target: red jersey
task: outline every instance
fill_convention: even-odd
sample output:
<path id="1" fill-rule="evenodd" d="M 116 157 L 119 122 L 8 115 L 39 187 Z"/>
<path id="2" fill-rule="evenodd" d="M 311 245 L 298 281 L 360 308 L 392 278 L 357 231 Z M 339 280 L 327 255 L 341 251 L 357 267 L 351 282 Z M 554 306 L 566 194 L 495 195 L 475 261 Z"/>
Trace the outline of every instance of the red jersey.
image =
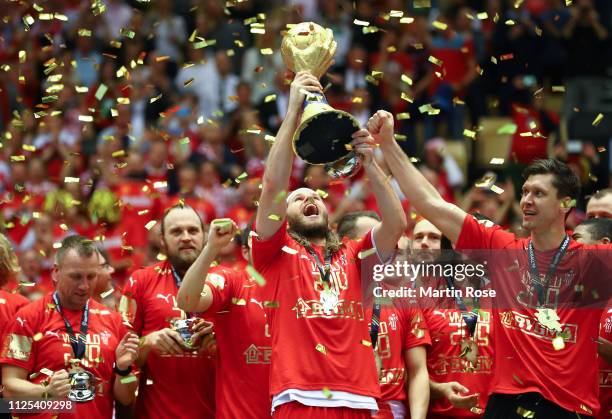
<path id="1" fill-rule="evenodd" d="M 150 418 L 214 418 L 214 386 L 215 374 L 214 361 L 203 352 L 186 352 L 181 355 L 161 355 L 152 349 L 148 356 L 141 372 L 141 383 L 135 409 L 135 417 Z M 130 324 L 138 335 L 145 336 L 151 333 L 171 326 L 171 320 L 177 318 L 185 318 L 185 313 L 177 307 L 176 298 L 178 288 L 169 262 L 161 262 L 134 272 L 126 283 L 119 307 L 119 311 Z"/>
<path id="2" fill-rule="evenodd" d="M 226 217 L 232 219 L 237 224 L 240 229 L 246 228 L 249 223 L 253 218 L 255 211 L 254 209 L 248 209 L 240 204 L 233 207 L 226 212 Z"/>
<path id="3" fill-rule="evenodd" d="M 209 274 L 206 281 L 212 291 L 214 304 L 208 309 L 206 317 L 210 317 L 213 322 L 217 341 L 217 360 L 218 364 L 216 380 L 216 419 L 248 418 L 259 419 L 270 416 L 271 406 L 268 390 L 271 349 L 271 337 L 265 315 L 261 293 L 261 288 L 245 269 L 240 271 L 224 268 L 220 268 Z M 240 397 L 230 397 L 234 394 Z"/>
<path id="4" fill-rule="evenodd" d="M 599 397 L 601 408 L 598 419 L 609 419 L 612 415 L 612 365 L 608 363 L 600 357 L 599 362 L 599 387 L 600 393 Z M 600 330 L 600 336 L 605 339 L 612 341 L 612 307 L 608 307 L 604 312 L 601 319 Z"/>
<path id="5" fill-rule="evenodd" d="M 147 244 L 147 240 L 148 232 L 145 226 L 149 221 L 158 219 L 161 215 L 158 211 L 157 195 L 152 186 L 142 181 L 136 181 L 132 180 L 121 183 L 113 189 L 123 206 L 121 213 L 120 230 L 127 232 L 126 239 L 126 244 L 133 246 L 142 246 Z"/>
<path id="6" fill-rule="evenodd" d="M 403 401 L 407 399 L 406 390 L 406 384 L 407 372 L 405 360 L 405 354 L 407 350 L 419 346 L 432 344 L 422 311 L 415 307 L 396 307 L 382 304 L 379 320 L 379 330 L 376 350 L 381 358 L 382 366 L 382 375 L 380 379 L 380 386 L 382 395 L 380 400 L 384 402 L 394 400 Z M 366 309 L 366 317 L 371 323 L 372 315 L 372 307 Z"/>
<path id="7" fill-rule="evenodd" d="M 537 321 L 533 295 L 529 295 L 531 283 L 526 249 L 530 239 L 518 239 L 512 234 L 495 227 L 484 227 L 471 216 L 466 216 L 455 249 L 505 249 L 505 253 L 496 252 L 496 263 L 489 263 L 489 270 L 498 269 L 490 278 L 500 284 L 496 288 L 496 304 L 503 307 L 493 310 L 494 323 L 493 336 L 495 343 L 494 375 L 490 393 L 514 394 L 536 392 L 565 409 L 582 414 L 594 415 L 599 410 L 598 393 L 597 345 L 595 341 L 599 334 L 599 325 L 602 309 L 594 308 L 571 308 L 577 285 L 585 286 L 583 294 L 588 296 L 595 293 L 596 288 L 588 289 L 590 283 L 602 277 L 601 272 L 610 272 L 610 268 L 604 265 L 611 262 L 598 254 L 595 250 L 609 250 L 610 246 L 598 245 L 586 246 L 571 240 L 567 251 L 558 266 L 555 274 L 549 280 L 544 304 L 549 308 L 556 309 L 564 338 L 565 347 L 557 351 L 551 343 L 557 334 Z M 534 252 L 540 274 L 545 274 L 557 249 L 549 252 Z M 606 288 L 598 287 L 600 296 Z M 505 306 L 499 301 L 512 303 Z"/>
<path id="8" fill-rule="evenodd" d="M 40 370 L 45 368 L 54 371 L 64 369 L 70 372 L 70 360 L 75 358 L 62 316 L 57 312 L 51 293 L 41 299 L 27 305 L 17 312 L 16 318 L 12 323 L 4 344 L 0 363 L 16 366 L 27 370 L 31 382 L 38 384 L 49 378 Z M 113 369 L 116 348 L 127 331 L 119 314 L 90 299 L 89 304 L 89 320 L 85 354 L 80 365 L 83 369 L 90 372 L 98 379 L 97 392 L 93 401 L 82 403 L 76 403 L 75 414 L 61 414 L 41 413 L 27 416 L 38 418 L 113 418 L 113 383 L 116 378 Z M 83 310 L 72 310 L 62 307 L 62 312 L 75 331 L 79 331 Z"/>
<path id="9" fill-rule="evenodd" d="M 29 303 L 28 299 L 19 294 L 14 293 L 10 293 L 0 289 L 0 349 L 16 312 L 22 307 Z M 2 392 L 2 378 L 0 373 L 0 395 Z"/>
<path id="10" fill-rule="evenodd" d="M 373 247 L 370 232 L 365 238 L 358 240 L 344 240 L 344 245 L 331 259 L 330 288 L 338 294 L 338 304 L 331 310 L 325 310 L 321 300 L 321 293 L 325 288 L 313 256 L 288 235 L 286 219 L 276 233 L 265 241 L 254 237 L 252 244 L 254 268 L 266 279 L 265 294 L 271 308 L 268 312 L 268 320 L 272 329 L 272 356 L 270 386 L 270 394 L 275 395 L 287 389 L 318 390 L 325 388 L 376 398 L 380 396 L 376 367 L 362 301 L 361 288 L 361 261 L 358 256 L 359 252 Z M 323 250 L 320 246 L 312 245 L 320 260 L 324 260 Z"/>
<path id="11" fill-rule="evenodd" d="M 426 308 L 424 313 L 431 337 L 432 345 L 427 355 L 427 365 L 431 380 L 441 383 L 455 381 L 469 389 L 469 394 L 480 393 L 477 407 L 484 411 L 488 400 L 489 385 L 492 378 L 494 353 L 492 341 L 492 332 L 493 324 L 491 316 L 491 310 L 480 309 L 473 338 L 478 347 L 477 361 L 473 363 L 461 356 L 461 341 L 469 337 L 469 330 L 458 309 L 442 309 Z M 468 410 L 455 408 L 445 399 L 431 400 L 428 415 L 437 415 L 456 418 L 483 417 Z"/>

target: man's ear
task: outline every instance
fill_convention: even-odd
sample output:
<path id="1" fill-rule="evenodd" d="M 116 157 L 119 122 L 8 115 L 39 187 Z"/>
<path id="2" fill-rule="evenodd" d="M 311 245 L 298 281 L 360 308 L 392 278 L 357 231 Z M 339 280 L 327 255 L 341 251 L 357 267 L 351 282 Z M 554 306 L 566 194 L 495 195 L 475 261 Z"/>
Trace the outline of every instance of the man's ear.
<path id="1" fill-rule="evenodd" d="M 52 281 L 56 286 L 57 284 L 59 275 L 58 272 L 59 269 L 57 264 L 54 263 L 51 274 Z"/>

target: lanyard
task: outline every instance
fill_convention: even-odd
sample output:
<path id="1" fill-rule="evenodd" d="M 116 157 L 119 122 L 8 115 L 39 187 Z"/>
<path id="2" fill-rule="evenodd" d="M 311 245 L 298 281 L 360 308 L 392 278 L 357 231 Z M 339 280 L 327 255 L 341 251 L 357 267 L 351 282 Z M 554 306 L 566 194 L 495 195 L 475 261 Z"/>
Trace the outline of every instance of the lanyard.
<path id="1" fill-rule="evenodd" d="M 171 269 L 173 276 L 174 279 L 178 289 L 180 287 L 182 283 L 182 279 L 178 274 L 173 266 L 171 264 Z"/>
<path id="2" fill-rule="evenodd" d="M 474 335 L 477 323 L 478 317 L 477 311 L 469 311 L 466 305 L 461 297 L 457 293 L 453 293 L 455 300 L 457 306 L 461 312 L 462 317 L 467 326 L 470 337 L 473 337 Z M 449 277 L 444 276 L 448 289 L 453 290 L 455 289 L 453 279 Z M 478 300 L 477 298 L 474 299 L 476 310 L 478 307 Z"/>
<path id="3" fill-rule="evenodd" d="M 379 322 L 381 307 L 381 303 L 376 299 L 373 306 L 372 317 L 371 322 L 370 335 L 373 349 L 375 350 L 377 345 L 377 341 L 379 332 L 380 320 Z"/>
<path id="4" fill-rule="evenodd" d="M 549 267 L 543 282 L 540 282 L 540 276 L 538 271 L 534 248 L 531 240 L 528 246 L 528 255 L 531 277 L 531 284 L 536 290 L 538 301 L 538 305 L 542 305 L 544 300 L 544 292 L 547 287 L 550 280 L 555 273 L 559 264 L 567 249 L 570 242 L 570 237 L 566 234 L 563 241 L 557 250 Z"/>
<path id="5" fill-rule="evenodd" d="M 315 260 L 316 266 L 320 273 L 322 279 L 325 284 L 329 286 L 329 280 L 331 269 L 331 255 L 329 251 L 325 250 L 325 262 L 323 265 L 317 253 L 310 247 L 306 247 L 306 249 L 309 253 Z"/>
<path id="6" fill-rule="evenodd" d="M 77 359 L 82 359 L 85 353 L 86 343 L 86 337 L 88 329 L 89 313 L 89 300 L 87 301 L 83 311 L 80 327 L 80 332 L 77 338 L 75 335 L 74 330 L 64 315 L 62 311 L 58 294 L 56 290 L 52 297 L 56 307 L 57 312 L 59 313 L 63 320 L 70 339 L 70 343 L 73 350 L 74 354 Z"/>

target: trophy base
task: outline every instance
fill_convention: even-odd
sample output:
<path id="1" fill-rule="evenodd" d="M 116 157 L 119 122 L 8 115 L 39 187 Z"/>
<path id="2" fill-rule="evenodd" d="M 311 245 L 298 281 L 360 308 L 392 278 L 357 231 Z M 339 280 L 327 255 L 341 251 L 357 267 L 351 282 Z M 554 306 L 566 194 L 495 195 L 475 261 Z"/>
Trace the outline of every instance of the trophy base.
<path id="1" fill-rule="evenodd" d="M 352 151 L 346 147 L 353 141 L 351 135 L 360 129 L 359 123 L 353 116 L 346 112 L 338 110 L 325 110 L 317 113 L 303 121 L 298 128 L 295 134 L 293 144 L 294 152 L 307 163 L 315 165 L 321 165 L 330 163 L 334 163 L 348 156 Z"/>

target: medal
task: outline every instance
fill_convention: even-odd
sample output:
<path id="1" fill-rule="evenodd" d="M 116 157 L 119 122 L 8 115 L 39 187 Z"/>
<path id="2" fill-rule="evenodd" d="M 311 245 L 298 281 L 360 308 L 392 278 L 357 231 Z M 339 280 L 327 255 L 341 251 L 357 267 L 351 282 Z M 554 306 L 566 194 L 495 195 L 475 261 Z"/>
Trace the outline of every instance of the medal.
<path id="1" fill-rule="evenodd" d="M 323 307 L 323 311 L 324 311 L 326 315 L 330 315 L 332 311 L 336 310 L 337 306 L 339 302 L 338 293 L 330 289 L 326 289 L 321 292 L 320 297 L 320 301 Z"/>
<path id="2" fill-rule="evenodd" d="M 476 342 L 470 338 L 464 338 L 461 342 L 461 350 L 460 357 L 465 358 L 471 363 L 474 364 L 476 363 L 478 355 L 478 346 Z"/>
<path id="3" fill-rule="evenodd" d="M 535 316 L 538 322 L 543 326 L 551 330 L 558 332 L 562 332 L 562 326 L 560 322 L 559 323 L 560 317 L 555 309 L 546 308 L 542 308 L 542 307 L 537 309 Z"/>
<path id="4" fill-rule="evenodd" d="M 193 331 L 192 329 L 196 319 L 192 318 L 187 319 L 175 319 L 171 320 L 172 329 L 178 332 L 182 339 L 182 345 L 188 349 L 191 350 L 197 349 L 192 341 Z"/>

